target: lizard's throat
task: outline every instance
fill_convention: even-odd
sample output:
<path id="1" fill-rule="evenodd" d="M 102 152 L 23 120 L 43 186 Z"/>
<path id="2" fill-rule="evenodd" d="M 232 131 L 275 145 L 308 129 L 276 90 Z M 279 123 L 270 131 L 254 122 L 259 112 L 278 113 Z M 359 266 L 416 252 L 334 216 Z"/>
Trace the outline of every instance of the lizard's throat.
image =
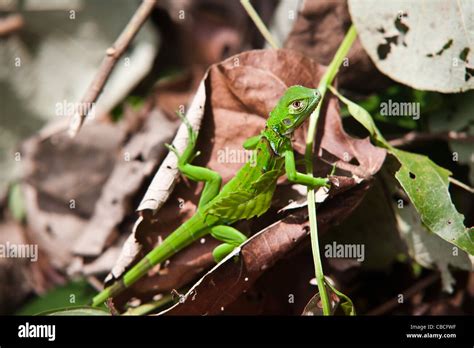
<path id="1" fill-rule="evenodd" d="M 277 129 L 267 125 L 263 134 L 269 143 L 271 148 L 275 154 L 275 155 L 280 156 L 281 156 L 280 151 L 280 147 L 284 141 L 284 140 L 291 139 L 291 137 L 292 133 L 284 134 L 280 134 Z"/>

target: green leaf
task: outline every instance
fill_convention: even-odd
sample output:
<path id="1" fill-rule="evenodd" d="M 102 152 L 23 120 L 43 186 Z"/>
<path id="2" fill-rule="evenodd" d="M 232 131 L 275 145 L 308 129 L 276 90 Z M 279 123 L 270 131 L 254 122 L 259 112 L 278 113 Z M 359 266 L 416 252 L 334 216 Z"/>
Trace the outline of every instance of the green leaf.
<path id="1" fill-rule="evenodd" d="M 376 128 L 371 116 L 368 112 L 357 104 L 349 100 L 343 96 L 335 89 L 330 85 L 329 88 L 333 94 L 337 96 L 341 101 L 347 105 L 349 113 L 360 123 L 367 129 L 372 136 L 376 136 Z"/>
<path id="2" fill-rule="evenodd" d="M 340 302 L 339 302 L 342 309 L 345 315 L 350 316 L 355 316 L 356 314 L 355 308 L 351 299 L 346 295 L 339 291 L 329 283 L 330 282 L 325 281 L 326 284 L 331 290 L 333 292 L 339 297 Z"/>
<path id="3" fill-rule="evenodd" d="M 446 241 L 439 236 L 429 231 L 422 222 L 418 213 L 412 204 L 407 204 L 399 205 L 395 201 L 390 200 L 393 212 L 396 218 L 398 228 L 401 238 L 405 241 L 409 255 L 416 261 L 412 265 L 414 273 L 419 275 L 421 271 L 421 266 L 427 268 L 436 268 L 441 273 L 441 277 L 443 289 L 449 293 L 453 293 L 453 286 L 455 283 L 455 278 L 451 275 L 450 267 L 472 271 L 472 265 L 467 253 L 459 249 Z M 395 194 L 398 190 L 395 179 L 391 178 L 386 181 L 388 181 L 389 191 Z"/>
<path id="4" fill-rule="evenodd" d="M 376 126 L 371 116 L 365 109 L 341 95 L 338 91 L 331 86 L 329 88 L 333 94 L 337 96 L 347 107 L 350 114 L 352 116 L 368 130 L 370 135 L 376 140 L 384 144 L 388 145 L 388 144 L 379 131 Z"/>
<path id="5" fill-rule="evenodd" d="M 425 156 L 396 149 L 392 147 L 388 150 L 397 158 L 401 165 L 400 169 L 395 174 L 396 178 L 409 197 L 411 201 L 420 215 L 421 220 L 428 229 L 447 241 L 459 247 L 474 256 L 474 229 L 464 227 L 464 216 L 458 213 L 454 205 L 451 201 L 448 187 L 449 171 L 437 165 Z"/>
<path id="6" fill-rule="evenodd" d="M 325 281 L 326 289 L 329 296 L 331 309 L 330 311 L 330 315 L 339 314 L 335 312 L 340 308 L 345 316 L 352 316 L 356 315 L 355 309 L 352 302 L 350 298 L 335 288 L 327 281 Z M 318 292 L 312 297 L 305 307 L 302 314 L 304 316 L 323 316 L 323 311 L 320 304 L 321 300 L 320 293 Z M 337 297 L 333 295 L 337 295 Z"/>

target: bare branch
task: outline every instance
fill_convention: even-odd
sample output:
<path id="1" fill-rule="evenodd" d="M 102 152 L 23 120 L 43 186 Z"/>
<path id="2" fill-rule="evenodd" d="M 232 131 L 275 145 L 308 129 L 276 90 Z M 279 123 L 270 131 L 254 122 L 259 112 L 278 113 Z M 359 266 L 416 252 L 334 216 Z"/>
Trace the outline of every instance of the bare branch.
<path id="1" fill-rule="evenodd" d="M 474 136 L 464 132 L 460 132 L 450 131 L 438 133 L 421 133 L 412 131 L 408 133 L 402 137 L 391 140 L 389 142 L 392 146 L 397 147 L 401 147 L 411 145 L 417 143 L 426 141 L 443 140 L 447 141 L 452 140 L 467 142 L 474 142 Z"/>
<path id="2" fill-rule="evenodd" d="M 466 184 L 452 177 L 449 177 L 449 181 L 453 184 L 473 194 L 474 194 L 474 188 L 473 188 Z"/>
<path id="3" fill-rule="evenodd" d="M 81 102 L 81 106 L 74 115 L 69 126 L 69 134 L 72 138 L 78 133 L 90 110 L 88 106 L 93 104 L 97 100 L 115 65 L 145 22 L 151 13 L 156 4 L 157 0 L 143 0 L 131 19 L 113 45 L 106 50 L 106 55 L 103 60 L 95 77 L 86 92 Z"/>
<path id="4" fill-rule="evenodd" d="M 13 14 L 1 19 L 0 20 L 0 37 L 6 36 L 19 30 L 24 26 L 24 20 L 22 16 L 18 14 Z"/>
<path id="5" fill-rule="evenodd" d="M 404 291 L 401 295 L 402 295 L 405 301 L 426 288 L 438 281 L 440 276 L 438 272 L 434 272 L 426 277 L 418 281 L 412 286 Z M 384 303 L 378 307 L 365 314 L 367 315 L 373 315 L 373 316 L 386 314 L 394 309 L 400 305 L 399 299 L 398 298 L 393 298 Z"/>

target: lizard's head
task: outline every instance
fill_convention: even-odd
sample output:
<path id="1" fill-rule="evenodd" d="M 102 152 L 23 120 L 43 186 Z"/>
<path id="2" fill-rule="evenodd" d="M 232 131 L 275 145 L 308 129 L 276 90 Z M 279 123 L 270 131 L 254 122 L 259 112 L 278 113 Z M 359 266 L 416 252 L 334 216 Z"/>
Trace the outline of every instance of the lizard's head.
<path id="1" fill-rule="evenodd" d="M 273 109 L 267 122 L 267 126 L 276 132 L 281 135 L 287 135 L 292 134 L 294 130 L 298 128 L 311 114 L 316 108 L 321 99 L 321 95 L 317 89 L 312 89 L 297 85 L 288 88 L 285 93 L 280 99 L 275 108 Z"/>

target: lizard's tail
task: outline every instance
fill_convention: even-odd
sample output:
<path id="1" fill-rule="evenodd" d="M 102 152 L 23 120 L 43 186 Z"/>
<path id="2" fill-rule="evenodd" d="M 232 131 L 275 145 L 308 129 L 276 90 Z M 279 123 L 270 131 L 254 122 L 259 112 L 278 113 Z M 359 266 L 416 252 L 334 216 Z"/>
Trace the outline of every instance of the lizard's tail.
<path id="1" fill-rule="evenodd" d="M 111 285 L 107 287 L 94 297 L 92 302 L 92 306 L 97 306 L 101 304 L 111 297 L 116 295 L 129 287 L 148 272 L 153 267 L 159 263 L 164 262 L 176 253 L 193 242 L 206 234 L 208 226 L 204 222 L 199 213 L 195 215 L 169 235 L 162 243 L 151 251 L 133 267 L 123 275 L 123 277 Z"/>

